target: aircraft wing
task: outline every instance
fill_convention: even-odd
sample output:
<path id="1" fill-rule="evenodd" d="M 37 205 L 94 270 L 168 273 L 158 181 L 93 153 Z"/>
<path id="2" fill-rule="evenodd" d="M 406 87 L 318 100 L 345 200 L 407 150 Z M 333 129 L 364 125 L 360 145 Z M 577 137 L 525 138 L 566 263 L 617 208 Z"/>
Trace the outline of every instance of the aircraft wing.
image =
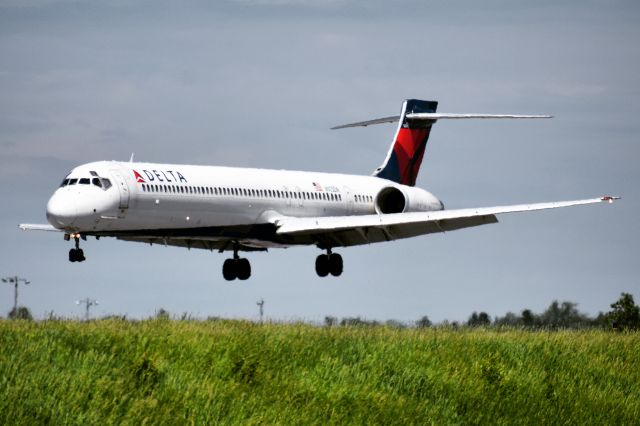
<path id="1" fill-rule="evenodd" d="M 285 217 L 276 220 L 277 235 L 294 240 L 304 238 L 315 241 L 322 247 L 351 246 L 405 238 L 432 233 L 443 232 L 498 222 L 496 215 L 499 214 L 532 211 L 606 202 L 610 203 L 620 197 L 605 196 L 591 199 L 505 206 L 473 208 L 427 212 L 416 212 L 376 215 L 300 218 Z"/>
<path id="2" fill-rule="evenodd" d="M 21 224 L 20 223 L 19 228 L 24 231 L 29 230 L 47 231 L 56 232 L 63 232 L 49 224 Z"/>

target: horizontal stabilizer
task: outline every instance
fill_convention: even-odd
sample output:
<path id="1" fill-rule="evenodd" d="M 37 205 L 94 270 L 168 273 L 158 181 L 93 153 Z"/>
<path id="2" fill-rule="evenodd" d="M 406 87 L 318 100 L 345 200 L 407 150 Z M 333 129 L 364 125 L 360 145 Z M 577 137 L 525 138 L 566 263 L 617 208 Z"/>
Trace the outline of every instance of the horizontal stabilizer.
<path id="1" fill-rule="evenodd" d="M 526 115 L 504 114 L 466 114 L 444 113 L 407 113 L 405 117 L 409 120 L 424 121 L 429 121 L 434 122 L 440 119 L 544 119 L 553 118 L 553 115 Z M 332 127 L 331 130 L 334 130 L 353 127 L 366 127 L 371 125 L 397 122 L 400 118 L 400 116 L 391 116 L 372 120 L 351 123 Z"/>

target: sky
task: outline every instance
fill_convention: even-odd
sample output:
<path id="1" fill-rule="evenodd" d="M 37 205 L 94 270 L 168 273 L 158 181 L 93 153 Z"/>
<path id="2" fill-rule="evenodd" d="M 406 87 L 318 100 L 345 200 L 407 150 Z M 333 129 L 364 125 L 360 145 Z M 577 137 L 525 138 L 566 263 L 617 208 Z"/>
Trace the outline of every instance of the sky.
<path id="1" fill-rule="evenodd" d="M 425 315 L 433 321 L 465 321 L 474 310 L 495 316 L 527 309 L 540 313 L 554 300 L 576 302 L 580 311 L 596 316 L 626 291 L 640 301 L 639 258 L 640 106 L 640 3 L 633 1 L 523 2 L 500 0 L 451 2 L 352 0 L 104 1 L 0 0 L 0 277 L 22 276 L 32 283 L 19 289 L 19 304 L 28 307 L 37 319 L 49 316 L 81 317 L 85 312 L 74 301 L 88 297 L 99 300 L 91 316 L 120 315 L 145 319 L 161 308 L 175 315 L 257 319 L 257 300 L 264 299 L 265 318 L 272 320 L 322 322 L 325 316 L 414 321 Z M 618 203 L 500 216 L 498 224 L 374 245 L 340 249 L 346 265 L 341 278 L 318 278 L 313 268 L 318 248 L 294 248 L 249 254 L 254 276 L 248 281 L 225 282 L 220 274 L 225 254 L 102 239 L 83 242 L 87 262 L 70 264 L 66 258 L 72 245 L 56 233 L 19 231 L 18 223 L 46 223 L 45 206 L 49 197 L 72 167 L 96 160 L 128 160 L 133 152 L 138 161 L 322 171 L 369 175 L 384 159 L 395 130 L 393 124 L 332 131 L 334 125 L 397 114 L 405 98 L 438 100 L 439 112 L 553 114 L 553 120 L 441 121 L 433 129 L 416 185 L 436 194 L 448 208 L 502 205 L 620 195 Z M 13 287 L 0 282 L 0 315 L 5 316 L 13 306 Z"/>

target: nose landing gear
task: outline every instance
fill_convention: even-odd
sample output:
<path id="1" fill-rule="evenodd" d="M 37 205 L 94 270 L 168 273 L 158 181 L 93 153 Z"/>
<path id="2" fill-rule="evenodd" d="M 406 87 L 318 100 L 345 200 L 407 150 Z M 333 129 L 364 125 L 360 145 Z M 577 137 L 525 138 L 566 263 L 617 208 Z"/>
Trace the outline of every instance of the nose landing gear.
<path id="1" fill-rule="evenodd" d="M 75 248 L 70 249 L 69 254 L 69 262 L 82 262 L 86 260 L 83 250 L 79 246 L 79 241 L 82 235 L 78 234 L 72 234 L 75 242 Z M 65 240 L 68 240 L 72 237 L 68 234 L 65 234 Z"/>
<path id="2" fill-rule="evenodd" d="M 319 255 L 316 259 L 315 266 L 316 272 L 319 277 L 325 277 L 329 274 L 337 277 L 341 275 L 343 271 L 343 260 L 341 255 L 336 253 L 332 253 L 330 248 L 328 249 L 326 254 Z"/>

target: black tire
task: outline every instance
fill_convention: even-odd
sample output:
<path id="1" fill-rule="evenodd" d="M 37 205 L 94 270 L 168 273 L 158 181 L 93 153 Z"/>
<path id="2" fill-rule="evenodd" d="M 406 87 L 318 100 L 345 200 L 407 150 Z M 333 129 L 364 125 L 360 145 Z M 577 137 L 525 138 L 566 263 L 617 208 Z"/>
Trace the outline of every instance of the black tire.
<path id="1" fill-rule="evenodd" d="M 251 266 L 249 261 L 245 258 L 241 258 L 236 261 L 237 274 L 237 278 L 240 280 L 247 280 L 251 275 Z"/>
<path id="2" fill-rule="evenodd" d="M 223 276 L 225 280 L 230 281 L 235 280 L 237 277 L 237 272 L 236 263 L 234 259 L 226 259 L 223 264 Z"/>
<path id="3" fill-rule="evenodd" d="M 70 262 L 76 262 L 77 260 L 76 249 L 70 249 L 68 258 Z"/>
<path id="4" fill-rule="evenodd" d="M 329 273 L 329 259 L 327 255 L 323 254 L 319 255 L 316 259 L 315 266 L 316 272 L 319 277 L 326 277 Z"/>
<path id="5" fill-rule="evenodd" d="M 328 264 L 329 262 L 329 271 L 332 275 L 337 277 L 341 275 L 343 271 L 343 260 L 341 255 L 336 253 L 332 253 L 334 254 L 329 255 Z"/>
<path id="6" fill-rule="evenodd" d="M 82 262 L 86 260 L 84 253 L 82 249 L 77 249 L 76 254 L 76 259 L 78 262 Z"/>

